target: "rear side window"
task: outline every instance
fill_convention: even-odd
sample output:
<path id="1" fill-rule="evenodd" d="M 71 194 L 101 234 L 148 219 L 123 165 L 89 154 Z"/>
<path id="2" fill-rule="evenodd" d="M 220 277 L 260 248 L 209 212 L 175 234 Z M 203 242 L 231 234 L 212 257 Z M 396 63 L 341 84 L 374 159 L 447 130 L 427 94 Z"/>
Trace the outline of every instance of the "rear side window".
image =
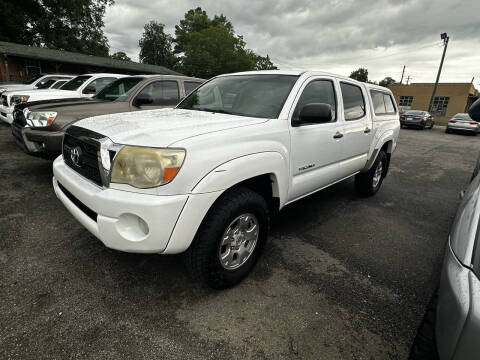
<path id="1" fill-rule="evenodd" d="M 294 112 L 293 117 L 294 120 L 298 120 L 299 115 L 301 110 L 306 104 L 315 103 L 324 103 L 330 105 L 332 109 L 332 122 L 336 122 L 336 100 L 334 86 L 332 81 L 328 80 L 314 80 L 308 84 L 304 89 L 300 97 Z"/>
<path id="2" fill-rule="evenodd" d="M 384 94 L 385 105 L 386 107 L 386 111 L 388 114 L 392 114 L 396 113 L 396 111 L 391 95 L 387 94 Z"/>
<path id="3" fill-rule="evenodd" d="M 184 83 L 185 95 L 187 95 L 189 94 L 199 86 L 202 84 L 199 82 L 195 82 L 185 81 Z"/>
<path id="4" fill-rule="evenodd" d="M 381 92 L 375 91 L 371 91 L 372 100 L 374 108 L 374 112 L 376 115 L 385 114 L 386 110 L 384 98 L 384 94 Z"/>
<path id="5" fill-rule="evenodd" d="M 391 96 L 380 91 L 371 90 L 370 93 L 371 93 L 374 110 L 375 115 L 379 115 L 394 114 L 395 112 L 395 108 Z"/>
<path id="6" fill-rule="evenodd" d="M 150 105 L 154 106 L 175 105 L 179 102 L 179 89 L 177 81 L 156 81 L 146 86 L 137 96 L 142 96 L 148 97 L 152 99 L 152 103 Z"/>
<path id="7" fill-rule="evenodd" d="M 365 103 L 362 91 L 360 87 L 356 85 L 341 82 L 340 87 L 341 85 L 342 96 L 344 107 L 344 112 L 345 120 L 349 121 L 359 119 L 366 115 L 365 107 Z"/>

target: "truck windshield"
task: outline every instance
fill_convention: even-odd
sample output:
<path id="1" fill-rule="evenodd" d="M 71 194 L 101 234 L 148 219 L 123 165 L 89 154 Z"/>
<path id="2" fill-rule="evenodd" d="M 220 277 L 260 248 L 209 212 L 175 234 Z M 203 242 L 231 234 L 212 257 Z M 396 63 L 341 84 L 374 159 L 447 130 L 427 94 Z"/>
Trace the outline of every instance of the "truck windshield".
<path id="1" fill-rule="evenodd" d="M 275 74 L 261 74 L 257 75 L 235 75 L 218 77 L 206 83 L 195 90 L 182 102 L 176 108 L 223 113 L 244 116 L 264 118 L 277 118 L 293 86 L 297 80 L 299 76 Z"/>
<path id="2" fill-rule="evenodd" d="M 117 80 L 113 82 L 100 91 L 94 98 L 97 99 L 109 101 L 125 101 L 130 93 L 136 85 L 144 79 L 143 77 L 125 77 Z"/>
<path id="3" fill-rule="evenodd" d="M 81 76 L 78 76 L 69 81 L 60 88 L 63 90 L 67 90 L 74 91 L 78 89 L 82 84 L 90 78 L 92 77 L 90 76 L 85 75 Z"/>

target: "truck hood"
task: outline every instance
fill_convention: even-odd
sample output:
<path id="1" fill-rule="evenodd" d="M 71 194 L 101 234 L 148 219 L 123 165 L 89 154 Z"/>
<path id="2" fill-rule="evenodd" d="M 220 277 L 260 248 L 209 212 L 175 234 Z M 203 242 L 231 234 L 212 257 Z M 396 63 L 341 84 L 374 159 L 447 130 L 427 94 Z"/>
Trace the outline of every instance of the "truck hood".
<path id="1" fill-rule="evenodd" d="M 132 145 L 158 147 L 167 147 L 173 143 L 187 138 L 238 127 L 248 126 L 263 123 L 269 119 L 247 117 L 217 113 L 179 109 L 160 109 L 147 111 L 113 114 L 98 116 L 81 120 L 74 125 L 85 128 L 106 136 L 116 143 Z"/>
<path id="2" fill-rule="evenodd" d="M 27 90 L 9 91 L 8 94 L 9 96 L 16 95 L 25 95 L 30 96 L 31 101 L 35 101 L 35 98 L 69 98 L 78 97 L 78 92 L 74 91 L 65 90 L 57 89 L 38 89 L 34 90 L 31 89 Z"/>
<path id="3" fill-rule="evenodd" d="M 0 88 L 4 88 L 8 89 L 5 91 L 16 91 L 24 89 L 25 90 L 31 90 L 35 88 L 31 86 L 33 85 L 17 84 L 3 84 L 5 85 L 0 85 Z"/>

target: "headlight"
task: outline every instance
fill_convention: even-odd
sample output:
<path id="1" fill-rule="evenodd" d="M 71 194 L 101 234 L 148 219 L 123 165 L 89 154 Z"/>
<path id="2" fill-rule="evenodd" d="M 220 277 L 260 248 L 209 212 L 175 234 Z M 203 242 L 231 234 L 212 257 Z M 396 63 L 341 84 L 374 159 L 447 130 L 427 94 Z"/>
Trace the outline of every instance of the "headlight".
<path id="1" fill-rule="evenodd" d="M 11 97 L 10 103 L 11 105 L 15 105 L 19 104 L 23 102 L 27 102 L 29 98 L 29 96 L 25 95 L 15 95 Z"/>
<path id="2" fill-rule="evenodd" d="M 28 112 L 27 118 L 27 122 L 30 126 L 37 127 L 42 127 L 47 126 L 52 124 L 55 119 L 57 115 L 57 112 Z"/>
<path id="3" fill-rule="evenodd" d="M 124 146 L 115 157 L 111 175 L 111 182 L 128 184 L 138 188 L 149 188 L 166 184 L 173 180 L 179 171 L 185 158 L 185 150 L 164 148 L 165 149 L 132 146 Z"/>

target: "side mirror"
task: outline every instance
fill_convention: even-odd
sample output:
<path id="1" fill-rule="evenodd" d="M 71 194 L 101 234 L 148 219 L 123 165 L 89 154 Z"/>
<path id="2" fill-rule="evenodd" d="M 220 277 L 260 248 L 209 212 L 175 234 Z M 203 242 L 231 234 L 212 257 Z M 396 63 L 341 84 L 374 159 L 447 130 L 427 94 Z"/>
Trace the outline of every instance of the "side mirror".
<path id="1" fill-rule="evenodd" d="M 479 99 L 475 101 L 470 108 L 469 107 L 468 113 L 473 120 L 476 121 L 480 121 L 480 99 Z"/>
<path id="2" fill-rule="evenodd" d="M 151 96 L 144 94 L 139 94 L 133 101 L 133 105 L 136 107 L 140 107 L 143 105 L 153 104 L 153 99 Z"/>
<path id="3" fill-rule="evenodd" d="M 93 86 L 87 86 L 83 91 L 84 94 L 96 94 L 96 88 Z"/>
<path id="4" fill-rule="evenodd" d="M 332 108 L 329 104 L 321 103 L 310 103 L 303 106 L 300 111 L 298 119 L 291 125 L 296 126 L 300 126 L 304 124 L 309 124 L 326 123 L 332 121 Z"/>

